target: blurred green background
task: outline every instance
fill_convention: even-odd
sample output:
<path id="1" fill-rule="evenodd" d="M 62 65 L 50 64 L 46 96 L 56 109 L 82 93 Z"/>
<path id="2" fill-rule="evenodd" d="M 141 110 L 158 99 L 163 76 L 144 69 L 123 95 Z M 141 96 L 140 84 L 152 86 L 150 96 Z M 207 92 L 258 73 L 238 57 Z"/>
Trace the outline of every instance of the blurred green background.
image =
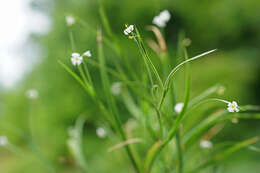
<path id="1" fill-rule="evenodd" d="M 96 173 L 111 172 L 127 173 L 132 171 L 129 165 L 128 159 L 121 150 L 109 153 L 107 149 L 116 143 L 108 137 L 104 139 L 96 137 L 96 128 L 104 125 L 104 119 L 80 86 L 61 67 L 56 60 L 61 60 L 69 65 L 72 51 L 70 46 L 69 35 L 69 30 L 73 30 L 77 52 L 83 52 L 88 49 L 92 50 L 93 60 L 97 60 L 96 35 L 92 32 L 87 27 L 95 29 L 103 27 L 99 15 L 99 2 L 95 0 L 35 0 L 30 4 L 32 8 L 48 15 L 52 23 L 50 32 L 43 36 L 31 35 L 30 40 L 39 44 L 44 51 L 44 56 L 40 57 L 40 62 L 34 66 L 32 71 L 11 89 L 0 89 L 0 135 L 6 135 L 11 143 L 24 150 L 26 156 L 20 156 L 0 147 L 0 173 L 28 173 L 33 172 L 42 173 L 49 172 L 32 153 L 30 145 L 24 137 L 29 135 L 28 114 L 32 115 L 33 137 L 41 151 L 55 166 L 58 172 L 82 172 L 71 160 L 71 156 L 67 146 L 68 134 L 68 128 L 74 125 L 78 115 L 84 115 L 88 118 L 84 130 L 84 148 L 90 172 Z M 191 68 L 191 94 L 192 98 L 216 83 L 222 83 L 226 88 L 224 99 L 235 100 L 240 104 L 260 104 L 260 15 L 259 10 L 260 4 L 259 0 L 242 1 L 238 0 L 199 1 L 193 0 L 103 0 L 102 3 L 114 32 L 123 46 L 132 68 L 138 73 L 138 62 L 136 57 L 140 57 L 137 47 L 123 35 L 124 23 L 136 24 L 145 39 L 153 37 L 152 33 L 144 29 L 147 25 L 151 25 L 153 17 L 162 10 L 166 9 L 170 11 L 172 17 L 165 30 L 165 36 L 170 56 L 176 54 L 177 39 L 179 31 L 184 31 L 193 42 L 188 49 L 191 56 L 216 48 L 218 52 L 211 56 L 192 63 Z M 247 149 L 243 149 L 225 160 L 221 165 L 218 172 L 235 173 L 245 172 L 258 173 L 260 169 L 260 154 Z M 214 140 L 241 140 L 260 134 L 260 120 L 242 120 L 235 124 L 230 122 Z M 65 18 L 68 13 L 86 22 L 87 28 L 76 24 L 70 28 L 66 27 Z M 112 67 L 119 58 L 106 46 L 105 53 L 108 63 Z M 29 100 L 24 93 L 31 88 L 35 88 L 40 92 L 37 100 Z M 181 84 L 175 87 L 181 93 L 177 93 L 177 97 L 180 101 L 183 95 L 182 72 L 180 71 L 176 80 Z M 102 87 L 100 83 L 98 69 L 90 66 L 90 70 L 98 89 Z M 127 119 L 129 115 L 122 106 L 122 119 Z M 180 62 L 181 58 L 172 61 Z M 155 57 L 150 49 L 150 54 Z"/>

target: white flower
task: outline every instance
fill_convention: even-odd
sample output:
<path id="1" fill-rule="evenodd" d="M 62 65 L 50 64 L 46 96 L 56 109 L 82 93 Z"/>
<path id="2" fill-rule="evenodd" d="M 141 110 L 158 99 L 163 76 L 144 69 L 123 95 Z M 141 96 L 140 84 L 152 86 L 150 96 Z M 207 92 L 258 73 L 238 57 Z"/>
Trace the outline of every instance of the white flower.
<path id="1" fill-rule="evenodd" d="M 75 22 L 75 18 L 71 15 L 69 15 L 65 17 L 67 25 L 70 26 L 72 26 Z"/>
<path id="2" fill-rule="evenodd" d="M 134 25 L 131 25 L 125 29 L 124 32 L 125 35 L 129 35 L 134 29 Z"/>
<path id="3" fill-rule="evenodd" d="M 98 137 L 103 138 L 107 137 L 106 136 L 106 132 L 104 128 L 100 127 L 96 129 L 96 133 Z"/>
<path id="4" fill-rule="evenodd" d="M 230 112 L 239 112 L 238 105 L 236 101 L 233 101 L 228 103 L 228 108 L 226 109 Z"/>
<path id="5" fill-rule="evenodd" d="M 0 136 L 0 146 L 4 146 L 8 144 L 8 138 L 5 136 Z"/>
<path id="6" fill-rule="evenodd" d="M 121 92 L 121 86 L 122 86 L 121 82 L 114 82 L 111 87 L 111 90 L 112 94 L 117 95 L 119 95 Z"/>
<path id="7" fill-rule="evenodd" d="M 37 99 L 39 94 L 38 91 L 39 90 L 34 89 L 30 89 L 26 92 L 26 96 L 30 99 Z"/>
<path id="8" fill-rule="evenodd" d="M 181 113 L 182 109 L 183 109 L 184 103 L 180 102 L 181 103 L 177 103 L 174 108 L 175 112 L 177 113 Z"/>
<path id="9" fill-rule="evenodd" d="M 211 141 L 207 140 L 201 140 L 200 143 L 200 147 L 202 148 L 204 148 L 207 149 L 205 148 L 209 149 L 213 147 L 213 143 Z"/>
<path id="10" fill-rule="evenodd" d="M 164 10 L 160 13 L 160 17 L 161 17 L 163 21 L 168 22 L 170 20 L 171 16 L 171 15 L 168 10 Z"/>
<path id="11" fill-rule="evenodd" d="M 152 23 L 162 28 L 166 26 L 167 22 L 170 20 L 171 16 L 168 10 L 163 10 L 159 15 L 154 17 Z"/>
<path id="12" fill-rule="evenodd" d="M 152 22 L 154 24 L 162 28 L 166 26 L 166 24 L 159 16 L 155 16 Z"/>
<path id="13" fill-rule="evenodd" d="M 91 57 L 92 56 L 90 50 L 89 50 L 87 51 L 83 54 L 83 55 L 87 57 Z"/>
<path id="14" fill-rule="evenodd" d="M 82 63 L 83 59 L 80 55 L 79 53 L 72 53 L 71 61 L 74 66 L 79 65 Z"/>

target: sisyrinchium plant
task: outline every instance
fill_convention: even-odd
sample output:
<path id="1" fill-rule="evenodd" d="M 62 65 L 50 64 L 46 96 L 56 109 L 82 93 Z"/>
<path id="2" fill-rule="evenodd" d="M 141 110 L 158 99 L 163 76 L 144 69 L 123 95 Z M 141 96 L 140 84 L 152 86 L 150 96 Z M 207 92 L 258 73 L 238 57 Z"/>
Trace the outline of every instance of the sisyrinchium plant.
<path id="1" fill-rule="evenodd" d="M 97 39 L 97 60 L 85 58 L 76 53 L 78 62 L 74 62 L 75 57 L 75 53 L 72 54 L 72 64 L 78 66 L 75 68 L 71 68 L 63 62 L 59 61 L 62 67 L 67 71 L 79 82 L 103 113 L 104 117 L 108 123 L 107 127 L 123 141 L 108 150 L 108 151 L 124 147 L 136 173 L 163 172 L 198 172 L 206 168 L 214 167 L 222 160 L 234 152 L 242 148 L 249 146 L 257 141 L 259 137 L 253 137 L 240 142 L 214 143 L 210 140 L 222 130 L 226 121 L 231 120 L 235 123 L 240 118 L 259 118 L 259 116 L 248 116 L 248 113 L 255 113 L 259 112 L 259 106 L 238 106 L 237 101 L 229 101 L 216 97 L 211 97 L 214 95 L 221 96 L 225 89 L 222 85 L 217 84 L 194 98 L 190 99 L 190 63 L 195 60 L 208 55 L 216 51 L 216 49 L 208 51 L 190 58 L 187 49 L 191 42 L 182 32 L 179 37 L 177 56 L 183 56 L 183 61 L 177 65 L 173 66 L 168 52 L 163 34 L 163 29 L 171 17 L 170 13 L 166 10 L 162 11 L 159 15 L 154 18 L 152 22 L 158 26 L 148 26 L 147 29 L 153 32 L 157 41 L 149 40 L 147 42 L 151 49 L 155 51 L 160 59 L 160 63 L 155 64 L 150 57 L 146 46 L 136 25 L 126 25 L 122 33 L 135 42 L 143 60 L 143 67 L 142 74 L 135 74 L 134 69 L 129 62 L 123 49 L 119 42 L 116 34 L 111 30 L 110 25 L 103 8 L 101 6 L 100 14 L 107 36 L 102 35 L 101 29 L 97 29 L 96 35 Z M 185 123 L 189 122 L 189 116 L 195 117 L 194 111 L 201 106 L 211 102 L 215 103 L 219 102 L 223 105 L 215 110 L 211 110 L 209 115 L 197 123 L 185 130 Z M 95 84 L 91 80 L 91 75 L 88 70 L 87 64 L 95 65 L 100 71 L 100 75 L 106 100 L 99 98 L 97 92 Z M 115 69 L 110 68 L 106 63 L 107 58 L 102 47 L 107 46 L 117 53 L 117 55 L 123 59 L 125 66 L 121 67 L 117 64 Z M 174 89 L 174 81 L 176 72 L 183 67 L 185 71 L 185 88 L 180 91 Z M 120 97 L 120 100 L 132 116 L 127 122 L 122 122 L 116 97 Z M 184 92 L 184 101 L 178 103 L 175 96 L 176 91 L 177 92 Z M 97 129 L 98 136 L 105 133 L 104 129 Z M 115 78 L 118 82 L 112 84 L 110 80 Z M 89 26 L 88 29 L 94 33 L 94 29 Z M 75 43 L 73 37 L 71 37 L 71 44 Z M 200 155 L 200 150 L 208 151 Z M 85 26 L 85 23 L 80 20 L 78 21 Z M 141 149 L 145 153 L 138 153 Z M 80 164 L 82 159 L 77 159 Z M 79 143 L 78 148 L 83 147 Z M 83 162 L 81 167 L 85 168 Z M 131 127 L 131 123 L 136 125 Z"/>
<path id="2" fill-rule="evenodd" d="M 124 148 L 136 173 L 165 172 L 199 172 L 204 169 L 211 171 L 211 167 L 216 167 L 221 161 L 234 152 L 242 148 L 248 147 L 258 141 L 258 137 L 253 137 L 240 142 L 213 143 L 211 139 L 222 130 L 227 121 L 237 122 L 241 118 L 259 118 L 259 115 L 254 116 L 253 113 L 259 113 L 259 107 L 250 105 L 244 106 L 238 105 L 236 101 L 227 101 L 218 97 L 223 96 L 224 87 L 218 83 L 194 98 L 190 98 L 190 62 L 206 56 L 216 51 L 216 49 L 211 50 L 190 58 L 187 49 L 191 42 L 182 32 L 179 36 L 177 52 L 177 56 L 183 56 L 183 61 L 177 65 L 173 66 L 167 48 L 163 34 L 164 28 L 171 17 L 169 11 L 165 10 L 153 19 L 152 23 L 158 26 L 148 26 L 146 29 L 153 32 L 157 41 L 151 40 L 146 41 L 148 45 L 158 56 L 160 63 L 154 63 L 146 46 L 136 25 L 126 25 L 122 33 L 135 42 L 142 58 L 143 66 L 142 74 L 135 74 L 134 68 L 127 59 L 127 52 L 124 51 L 118 40 L 118 37 L 112 30 L 103 8 L 101 6 L 100 11 L 101 19 L 105 29 L 106 35 L 101 32 L 101 29 L 97 29 L 97 33 L 90 25 L 86 27 L 97 36 L 97 54 L 90 59 L 83 56 L 77 53 L 73 53 L 71 58 L 72 64 L 77 67 L 72 68 L 61 61 L 58 61 L 64 69 L 69 72 L 84 89 L 88 95 L 96 104 L 102 113 L 107 123 L 106 128 L 110 130 L 123 141 L 107 150 L 111 152 L 116 149 Z M 82 123 L 80 127 L 76 124 L 79 134 L 75 139 L 75 146 L 71 147 L 74 152 L 76 160 L 87 173 L 87 167 L 84 161 L 84 156 L 80 153 L 82 145 L 79 138 L 82 134 Z M 87 65 L 93 65 L 100 70 L 100 76 L 102 83 L 105 100 L 99 97 L 98 91 L 91 79 L 91 75 Z M 205 104 L 220 102 L 215 110 L 209 107 L 211 113 L 197 123 L 188 122 L 192 115 L 191 122 L 196 116 L 196 109 Z M 109 67 L 106 62 L 107 58 L 103 48 L 105 45 L 122 58 L 117 61 L 123 61 L 124 66 L 121 68 L 119 63 L 115 65 L 116 69 Z M 180 68 L 184 68 L 185 74 L 185 89 L 178 91 L 175 90 L 174 85 L 175 74 Z M 131 115 L 128 121 L 122 121 L 119 110 L 119 99 Z M 184 98 L 182 102 L 176 100 L 176 92 L 184 92 Z M 106 131 L 102 128 L 97 129 L 98 136 L 104 137 Z M 70 36 L 73 50 L 75 42 L 72 32 Z M 82 20 L 78 19 L 79 24 L 86 25 Z M 186 129 L 187 123 L 192 125 Z M 111 80 L 118 80 L 112 84 Z M 68 25 L 72 24 L 70 19 Z M 145 152 L 136 152 L 141 150 Z"/>
<path id="3" fill-rule="evenodd" d="M 122 33 L 116 34 L 112 31 L 104 10 L 101 6 L 99 11 L 105 34 L 102 33 L 101 27 L 97 29 L 90 26 L 80 19 L 69 15 L 65 18 L 69 29 L 76 25 L 84 27 L 97 38 L 97 53 L 87 50 L 81 54 L 77 53 L 76 46 L 72 30 L 69 31 L 72 55 L 64 62 L 60 60 L 58 62 L 82 87 L 86 93 L 86 97 L 90 98 L 99 111 L 96 116 L 103 117 L 103 122 L 96 130 L 97 136 L 102 139 L 108 138 L 115 142 L 115 137 L 122 141 L 107 149 L 108 153 L 124 149 L 135 173 L 166 173 L 170 172 L 179 173 L 188 173 L 204 171 L 213 172 L 218 165 L 229 155 L 242 148 L 246 148 L 259 151 L 259 149 L 251 145 L 258 141 L 258 137 L 253 137 L 237 142 L 230 141 L 214 143 L 212 139 L 220 132 L 228 121 L 236 123 L 241 119 L 259 119 L 260 106 L 240 105 L 235 101 L 228 101 L 221 98 L 225 89 L 223 85 L 217 84 L 191 99 L 190 68 L 191 62 L 214 53 L 216 49 L 210 50 L 190 58 L 187 50 L 192 41 L 180 32 L 177 45 L 177 52 L 175 56 L 169 54 L 164 36 L 164 29 L 171 17 L 170 11 L 164 10 L 152 20 L 153 25 L 145 27 L 147 31 L 152 31 L 155 36 L 156 40 L 148 39 L 144 42 L 137 25 L 126 25 Z M 74 126 L 68 129 L 68 136 L 67 145 L 77 165 L 85 172 L 89 172 L 87 160 L 84 150 L 83 128 L 87 118 L 80 115 Z M 134 66 L 127 57 L 127 53 L 119 41 L 118 37 L 124 36 L 135 43 L 142 59 L 142 65 Z M 38 158 L 43 162 L 50 172 L 56 172 L 55 167 L 42 155 L 37 146 L 33 141 L 33 134 L 28 140 Z M 23 152 L 10 142 L 6 136 L 0 136 L 0 146 L 23 155 Z M 185 75 L 183 79 L 185 87 L 177 91 L 175 87 L 175 81 L 176 73 L 183 68 Z M 102 92 L 93 79 L 93 75 L 89 69 L 90 64 L 99 69 L 102 88 Z M 116 54 L 118 58 L 115 62 L 114 68 L 108 65 L 104 46 Z M 207 115 L 200 118 L 198 110 L 201 106 L 212 104 L 216 106 L 208 106 Z M 31 90 L 26 93 L 30 99 L 35 99 L 39 96 L 37 90 Z M 128 111 L 129 117 L 123 120 L 120 107 L 123 107 Z M 155 63 L 150 54 L 150 50 L 154 51 L 159 60 Z M 178 101 L 175 93 L 184 93 L 184 98 Z M 171 60 L 181 58 L 182 62 L 177 64 Z M 143 67 L 135 72 L 135 67 Z"/>

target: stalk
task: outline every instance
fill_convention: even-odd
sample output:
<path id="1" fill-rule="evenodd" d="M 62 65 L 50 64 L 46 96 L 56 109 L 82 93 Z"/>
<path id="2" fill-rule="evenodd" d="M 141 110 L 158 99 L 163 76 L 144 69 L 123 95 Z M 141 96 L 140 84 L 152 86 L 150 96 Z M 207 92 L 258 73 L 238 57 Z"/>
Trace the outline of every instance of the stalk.
<path id="1" fill-rule="evenodd" d="M 99 57 L 101 77 L 105 92 L 106 96 L 110 109 L 110 110 L 114 116 L 115 123 L 117 132 L 118 132 L 121 137 L 123 141 L 126 141 L 127 139 L 125 134 L 122 128 L 122 125 L 116 105 L 115 101 L 110 91 L 110 86 L 108 77 L 107 73 L 105 69 L 105 60 L 104 56 L 103 51 L 102 37 L 101 30 L 98 30 L 97 34 L 98 52 L 98 57 Z M 140 172 L 138 164 L 135 157 L 134 156 L 133 152 L 129 146 L 125 146 L 127 153 L 134 168 L 137 173 L 139 173 Z"/>

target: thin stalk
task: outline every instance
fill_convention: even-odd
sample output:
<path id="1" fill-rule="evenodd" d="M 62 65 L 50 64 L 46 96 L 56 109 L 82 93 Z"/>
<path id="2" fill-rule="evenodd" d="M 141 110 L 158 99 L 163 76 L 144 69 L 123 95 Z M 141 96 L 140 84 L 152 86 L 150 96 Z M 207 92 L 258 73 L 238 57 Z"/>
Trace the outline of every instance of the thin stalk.
<path id="1" fill-rule="evenodd" d="M 183 155 L 182 151 L 181 142 L 180 132 L 178 131 L 176 134 L 176 145 L 177 149 L 178 159 L 179 163 L 178 161 L 179 165 L 178 170 L 179 173 L 183 173 Z"/>
<path id="2" fill-rule="evenodd" d="M 97 36 L 98 50 L 98 57 L 99 57 L 101 77 L 105 92 L 108 103 L 111 111 L 114 116 L 115 123 L 117 131 L 121 137 L 123 141 L 126 141 L 127 139 L 125 134 L 122 128 L 122 125 L 116 105 L 115 101 L 109 89 L 110 89 L 110 86 L 108 77 L 107 73 L 105 69 L 105 60 L 104 56 L 103 51 L 102 37 L 101 30 L 98 30 Z M 126 150 L 131 162 L 132 163 L 135 170 L 138 173 L 140 172 L 140 170 L 135 157 L 132 150 L 131 149 L 129 145 L 125 146 Z"/>
<path id="3" fill-rule="evenodd" d="M 84 69 L 87 75 L 87 77 L 91 86 L 93 87 L 93 84 L 91 76 L 89 71 L 87 67 L 87 65 L 84 61 L 83 63 L 84 65 Z"/>
<path id="4" fill-rule="evenodd" d="M 88 86 L 89 84 L 87 80 L 86 76 L 83 70 L 81 65 L 79 65 L 78 68 L 79 71 L 81 76 L 82 77 L 84 82 L 86 83 L 84 84 Z"/>
<path id="5" fill-rule="evenodd" d="M 159 74 L 157 70 L 151 60 L 146 50 L 140 34 L 137 28 L 135 29 L 137 34 L 138 35 L 134 36 L 135 41 L 136 39 L 136 43 L 137 43 L 139 48 L 142 53 L 142 55 L 145 61 L 147 61 L 147 64 L 149 64 L 158 82 L 160 87 L 163 88 L 163 83 Z M 137 40 L 136 38 L 137 36 Z"/>
<path id="6" fill-rule="evenodd" d="M 180 68 L 181 67 L 185 64 L 189 62 L 197 59 L 201 57 L 209 54 L 217 50 L 215 48 L 214 50 L 208 51 L 199 55 L 196 56 L 184 61 L 178 65 L 174 68 L 173 69 L 168 76 L 164 84 L 163 91 L 161 98 L 158 105 L 159 110 L 160 110 L 165 98 L 168 91 L 171 83 L 170 83 L 174 76 L 174 75 Z"/>

